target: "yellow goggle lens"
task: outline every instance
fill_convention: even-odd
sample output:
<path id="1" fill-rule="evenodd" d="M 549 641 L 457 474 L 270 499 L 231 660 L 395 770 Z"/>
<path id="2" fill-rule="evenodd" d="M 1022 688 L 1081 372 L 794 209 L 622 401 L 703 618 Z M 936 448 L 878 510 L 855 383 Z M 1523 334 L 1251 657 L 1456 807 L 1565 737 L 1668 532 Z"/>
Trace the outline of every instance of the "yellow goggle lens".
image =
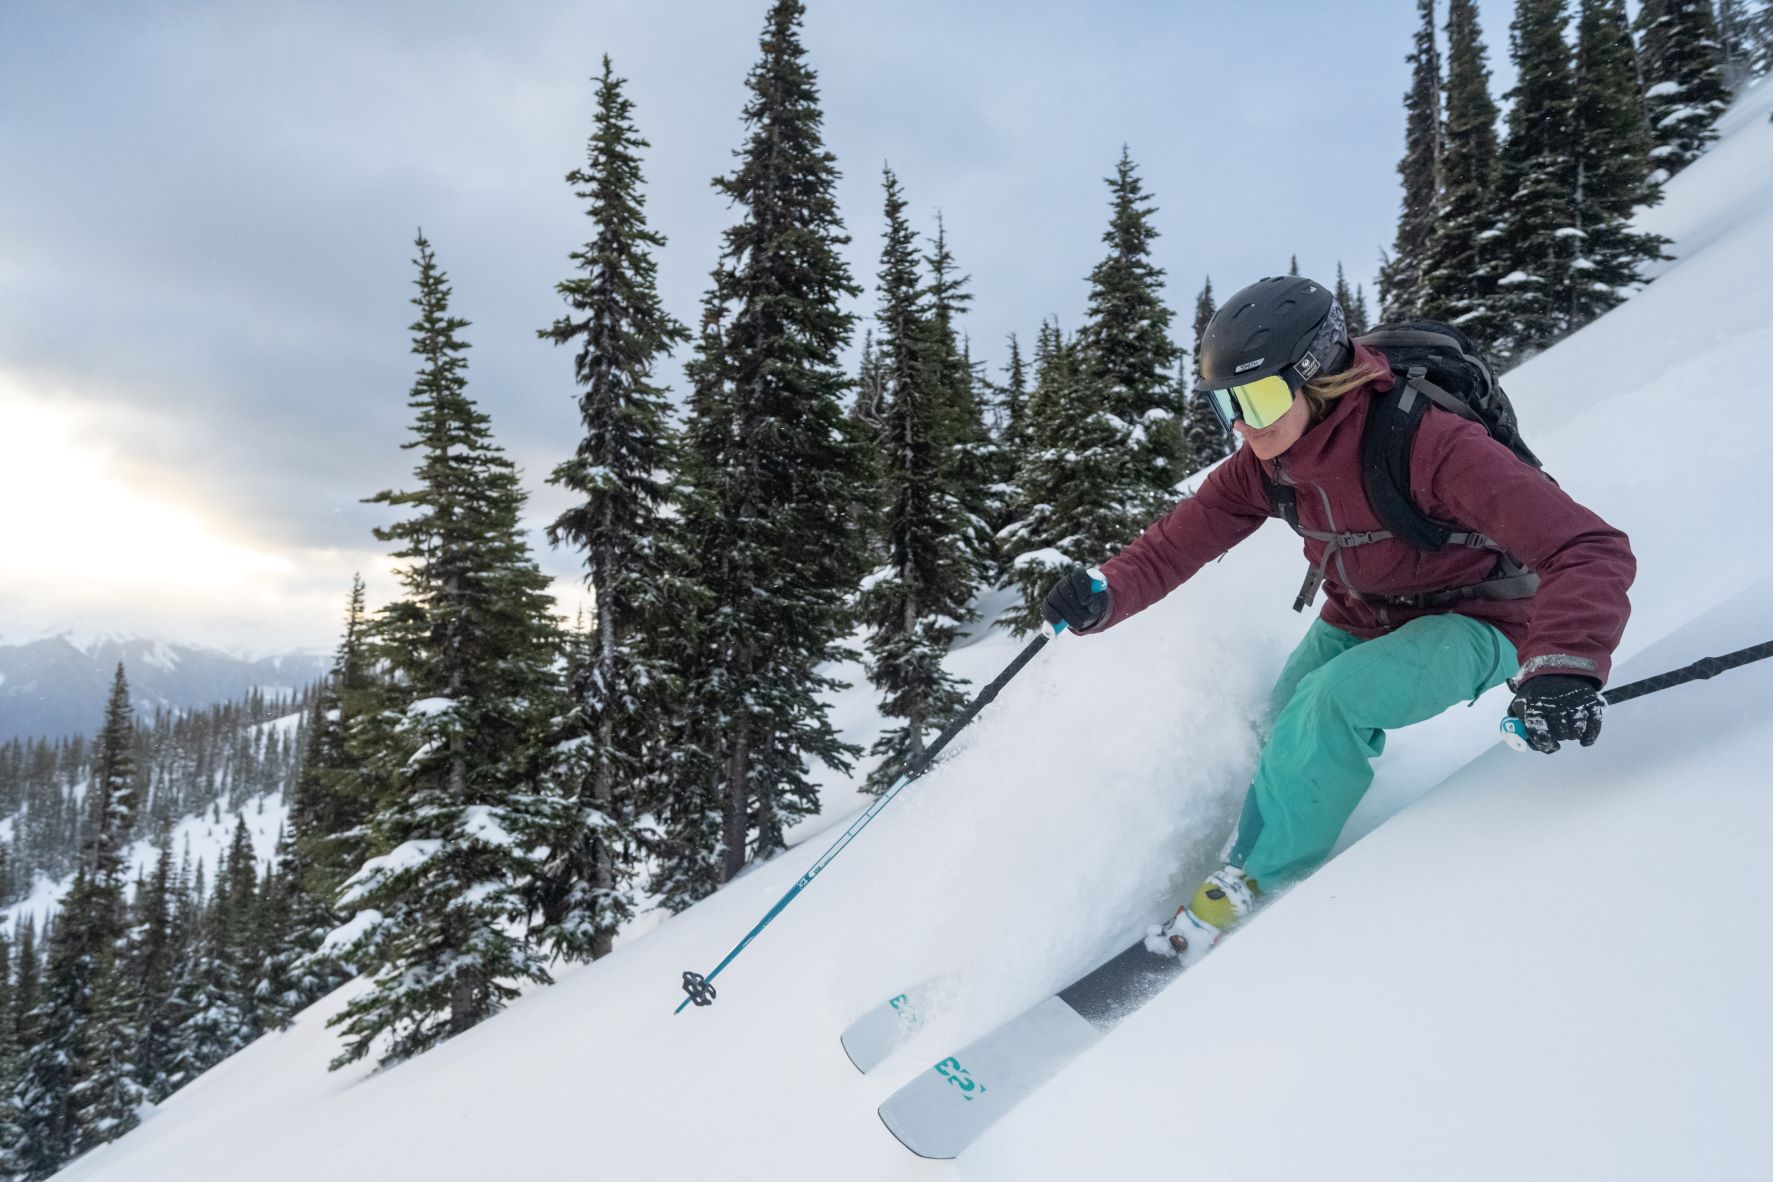
<path id="1" fill-rule="evenodd" d="M 1261 429 L 1271 425 L 1290 409 L 1295 394 L 1281 375 L 1272 375 L 1249 383 L 1211 391 L 1220 414 L 1228 424 L 1235 419 L 1242 419 L 1251 429 Z"/>

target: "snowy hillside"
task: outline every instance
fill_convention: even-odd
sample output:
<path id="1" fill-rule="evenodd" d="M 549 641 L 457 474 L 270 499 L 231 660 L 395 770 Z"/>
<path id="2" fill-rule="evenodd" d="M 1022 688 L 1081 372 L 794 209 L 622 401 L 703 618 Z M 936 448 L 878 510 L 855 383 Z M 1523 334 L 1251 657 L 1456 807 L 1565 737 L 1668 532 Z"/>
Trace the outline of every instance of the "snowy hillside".
<path id="1" fill-rule="evenodd" d="M 212 880 L 232 839 L 237 821 L 235 813 L 224 810 L 219 803 L 206 812 L 180 818 L 169 830 L 174 862 L 188 857 L 193 872 L 201 865 L 208 880 Z M 237 815 L 244 817 L 252 840 L 254 855 L 261 870 L 271 862 L 289 812 L 282 792 L 270 792 L 248 799 Z M 12 933 L 28 915 L 40 930 L 72 886 L 72 876 L 52 880 L 38 872 L 29 895 L 11 906 L 0 908 L 0 929 Z M 150 835 L 133 841 L 126 855 L 131 881 L 151 876 L 158 856 L 158 845 Z M 298 731 L 305 716 L 296 712 L 249 728 L 249 733 L 278 732 L 288 742 Z M 0 834 L 10 837 L 11 817 L 0 823 Z M 77 790 L 83 799 L 85 788 L 84 782 Z"/>
<path id="2" fill-rule="evenodd" d="M 323 1024 L 351 987 L 186 1087 L 134 1132 L 69 1167 L 72 1182 L 490 1178 L 975 1179 L 999 1182 L 1103 1176 L 1220 1179 L 1762 1178 L 1773 1176 L 1773 955 L 1764 936 L 1773 895 L 1763 853 L 1773 842 L 1773 662 L 1615 708 L 1597 748 L 1524 757 L 1494 743 L 1505 691 L 1395 736 L 1343 851 L 947 1167 L 913 1158 L 879 1126 L 874 1106 L 949 1049 L 1127 941 L 1204 871 L 1231 824 L 1256 752 L 1249 720 L 1305 620 L 1288 610 L 1301 566 L 1296 538 L 1273 525 L 1145 616 L 1103 637 L 1056 642 L 967 734 L 960 754 L 905 795 L 722 976 L 715 1006 L 672 1016 L 683 969 L 707 970 L 825 848 L 807 825 L 796 849 L 439 1049 L 387 1072 L 324 1070 L 337 1045 Z M 1724 141 L 1675 180 L 1649 224 L 1674 239 L 1678 260 L 1648 291 L 1508 377 L 1528 438 L 1561 483 L 1632 536 L 1641 572 L 1615 683 L 1773 637 L 1773 554 L 1761 516 L 1773 437 L 1765 428 L 1765 358 L 1773 353 L 1773 85 L 1763 85 L 1727 116 Z M 958 969 L 956 995 L 918 1041 L 864 1078 L 836 1044 L 843 1023 L 911 981 Z M 994 634 L 956 653 L 956 666 L 977 680 L 1006 663 L 1016 642 Z M 865 697 L 851 698 L 844 721 L 866 717 Z"/>

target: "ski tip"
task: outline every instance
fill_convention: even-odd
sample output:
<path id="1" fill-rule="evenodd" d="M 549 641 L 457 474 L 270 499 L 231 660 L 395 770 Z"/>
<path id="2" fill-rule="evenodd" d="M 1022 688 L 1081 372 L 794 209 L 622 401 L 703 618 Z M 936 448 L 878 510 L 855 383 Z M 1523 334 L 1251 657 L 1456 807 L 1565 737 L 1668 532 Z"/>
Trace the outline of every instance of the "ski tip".
<path id="1" fill-rule="evenodd" d="M 921 1148 L 910 1139 L 905 1132 L 896 1126 L 885 1105 L 877 1109 L 877 1114 L 888 1131 L 907 1149 L 914 1154 L 927 1160 L 953 1160 L 958 1154 L 958 1150 L 949 1151 L 941 1150 L 928 1150 Z"/>
<path id="2" fill-rule="evenodd" d="M 846 1057 L 859 1072 L 865 1075 L 874 1067 L 878 1065 L 878 1061 L 863 1062 L 863 1057 L 859 1057 L 856 1049 L 852 1047 L 847 1035 L 840 1037 L 840 1043 L 845 1053 Z"/>

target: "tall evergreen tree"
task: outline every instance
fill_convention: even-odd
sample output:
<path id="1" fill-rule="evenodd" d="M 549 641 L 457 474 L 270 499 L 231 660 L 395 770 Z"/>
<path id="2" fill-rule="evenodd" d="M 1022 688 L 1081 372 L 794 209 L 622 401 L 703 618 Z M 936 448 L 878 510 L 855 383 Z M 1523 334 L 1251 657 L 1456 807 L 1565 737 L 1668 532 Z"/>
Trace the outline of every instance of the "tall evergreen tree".
<path id="1" fill-rule="evenodd" d="M 170 843 L 162 843 L 152 876 L 140 884 L 134 901 L 131 945 L 131 972 L 139 983 L 140 1008 L 134 1019 L 139 1038 L 136 1056 L 136 1076 L 149 1100 L 157 1103 L 172 1092 L 178 1034 L 183 1018 L 176 1005 L 177 948 L 172 911 L 174 884 Z"/>
<path id="2" fill-rule="evenodd" d="M 1018 475 L 1033 445 L 1033 434 L 1028 368 L 1016 333 L 1008 335 L 1009 357 L 1003 368 L 1003 382 L 991 384 L 996 402 L 993 437 L 996 445 L 997 473 L 996 501 L 997 515 L 994 521 L 993 552 L 997 560 L 989 576 L 993 584 L 1003 584 L 1009 573 L 1005 547 L 1006 541 L 1019 535 L 1021 527 L 1020 515 L 1026 506 L 1017 486 Z"/>
<path id="3" fill-rule="evenodd" d="M 1194 341 L 1188 422 L 1190 450 L 1197 468 L 1202 468 L 1231 453 L 1234 442 L 1211 405 L 1207 395 L 1193 388 L 1200 382 L 1199 358 L 1201 339 L 1217 308 L 1209 275 L 1205 280 L 1196 301 L 1193 324 Z"/>
<path id="4" fill-rule="evenodd" d="M 253 997 L 253 968 L 248 947 L 251 910 L 256 898 L 256 866 L 250 841 L 239 824 L 217 870 L 214 892 L 200 909 L 189 953 L 182 966 L 173 1004 L 184 1019 L 178 1032 L 171 1078 L 179 1084 L 186 1083 L 234 1053 L 257 1036 L 250 1003 Z"/>
<path id="5" fill-rule="evenodd" d="M 337 923 L 332 904 L 339 888 L 368 855 L 369 823 L 378 807 L 391 796 L 386 780 L 365 753 L 374 747 L 387 692 L 375 672 L 363 580 L 354 573 L 348 597 L 344 629 L 330 672 L 317 691 L 308 725 L 303 763 L 290 796 L 289 828 L 293 848 L 281 871 L 300 888 L 299 922 L 311 949 Z"/>
<path id="6" fill-rule="evenodd" d="M 550 542 L 582 550 L 594 602 L 591 658 L 579 667 L 566 729 L 577 799 L 565 831 L 554 836 L 539 894 L 545 938 L 556 952 L 575 961 L 607 954 L 618 926 L 632 914 L 631 889 L 642 778 L 657 764 L 676 683 L 653 636 L 672 625 L 661 587 L 667 572 L 659 544 L 661 509 L 669 492 L 660 471 L 673 464 L 668 392 L 653 379 L 656 366 L 689 331 L 664 311 L 656 290 L 656 264 L 651 256 L 666 240 L 646 225 L 640 151 L 648 146 L 635 127 L 632 103 L 605 55 L 586 166 L 567 175 L 594 226 L 594 237 L 571 256 L 579 273 L 557 286 L 572 311 L 538 334 L 558 345 L 576 345 L 575 369 L 584 434 L 573 457 L 558 466 L 549 480 L 572 491 L 579 500 L 549 527 Z"/>
<path id="7" fill-rule="evenodd" d="M 1716 0 L 1715 16 L 1724 83 L 1731 94 L 1739 93 L 1742 87 L 1755 76 L 1755 49 L 1753 41 L 1755 14 L 1751 0 Z"/>
<path id="8" fill-rule="evenodd" d="M 528 552 L 519 522 L 524 499 L 515 467 L 492 441 L 489 420 L 466 393 L 464 320 L 451 314 L 449 284 L 423 234 L 419 234 L 413 350 L 422 360 L 408 403 L 416 413 L 414 438 L 403 446 L 419 451 L 414 491 L 379 493 L 369 501 L 411 510 L 411 516 L 375 533 L 380 540 L 397 542 L 405 597 L 384 609 L 374 626 L 379 651 L 407 698 L 375 758 L 400 790 L 373 820 L 375 855 L 348 882 L 339 904 L 359 910 L 359 937 L 349 954 L 373 984 L 332 1019 L 347 1040 L 335 1066 L 367 1055 L 383 1034 L 389 1037 L 384 1063 L 409 1057 L 488 1018 L 517 992 L 517 982 L 549 980 L 542 961 L 511 928 L 528 910 L 523 887 L 540 871 L 532 850 L 560 821 L 548 776 L 553 719 L 560 696 L 552 667 L 560 643 L 545 579 Z"/>
<path id="9" fill-rule="evenodd" d="M 1654 144 L 1650 153 L 1652 162 L 1664 177 L 1676 175 L 1699 156 L 1717 135 L 1714 123 L 1729 104 L 1729 90 L 1725 79 L 1723 54 L 1710 0 L 1643 0 L 1638 12 L 1637 25 L 1646 112 Z"/>
<path id="10" fill-rule="evenodd" d="M 927 305 L 920 287 L 914 236 L 906 220 L 903 194 L 890 168 L 884 171 L 886 232 L 879 278 L 879 356 L 883 380 L 880 440 L 884 499 L 885 563 L 870 579 L 861 599 L 863 620 L 870 626 L 868 671 L 872 682 L 883 693 L 882 714 L 905 722 L 884 732 L 872 750 L 884 758 L 867 782 L 871 791 L 885 791 L 924 750 L 926 731 L 942 727 L 963 699 L 942 663 L 959 623 L 968 618 L 972 578 L 964 505 L 952 489 L 944 416 L 953 410 L 949 385 L 958 377 L 947 368 L 953 330 L 940 320 L 939 287 L 933 284 Z"/>
<path id="11" fill-rule="evenodd" d="M 15 1099 L 20 1073 L 19 1011 L 12 969 L 11 944 L 4 933 L 0 931 L 0 1176 L 9 1176 L 12 1171 L 11 1163 L 19 1149 L 25 1130 L 19 1120 Z"/>
<path id="12" fill-rule="evenodd" d="M 1446 29 L 1448 49 L 1442 141 L 1442 190 L 1424 272 L 1420 310 L 1423 316 L 1458 324 L 1485 348 L 1499 336 L 1503 323 L 1494 304 L 1498 281 L 1506 272 L 1498 270 L 1494 241 L 1498 220 L 1495 194 L 1497 109 L 1488 91 L 1489 72 L 1474 0 L 1449 0 Z"/>
<path id="13" fill-rule="evenodd" d="M 873 332 L 871 327 L 866 330 L 858 369 L 857 392 L 852 405 L 852 416 L 869 427 L 877 429 L 880 421 L 880 409 L 884 396 L 884 372 L 880 357 L 874 346 Z"/>
<path id="14" fill-rule="evenodd" d="M 1174 486 L 1191 468 L 1183 426 L 1186 393 L 1175 385 L 1174 373 L 1180 352 L 1170 336 L 1171 312 L 1162 299 L 1165 271 L 1152 262 L 1153 244 L 1159 233 L 1152 221 L 1156 210 L 1124 145 L 1114 176 L 1106 180 L 1111 196 L 1111 218 L 1103 237 L 1109 253 L 1091 272 L 1087 317 L 1078 339 L 1088 380 L 1103 392 L 1106 413 L 1126 423 L 1134 446 L 1126 476 L 1124 513 L 1140 526 L 1167 510 L 1175 499 Z"/>
<path id="15" fill-rule="evenodd" d="M 1576 169 L 1573 225 L 1580 234 L 1567 314 L 1571 328 L 1578 328 L 1611 309 L 1644 280 L 1640 269 L 1645 263 L 1662 257 L 1663 238 L 1636 230 L 1631 222 L 1635 210 L 1661 201 L 1661 189 L 1651 179 L 1649 132 L 1637 94 L 1635 55 L 1623 0 L 1580 0 L 1577 35 L 1574 120 Z"/>
<path id="16" fill-rule="evenodd" d="M 87 794 L 87 836 L 80 866 L 55 925 L 41 999 L 26 1022 L 35 1039 L 27 1055 L 18 1092 L 19 1119 L 29 1132 L 16 1164 L 30 1178 L 48 1177 L 65 1161 L 132 1128 L 143 1093 L 134 1075 L 131 996 L 117 965 L 125 936 L 125 854 L 135 819 L 137 795 L 133 716 L 125 670 L 119 663 L 108 698 Z"/>
<path id="17" fill-rule="evenodd" d="M 1343 265 L 1338 259 L 1336 270 L 1336 278 L 1332 294 L 1335 299 L 1342 307 L 1346 315 L 1352 310 L 1354 302 L 1354 294 L 1347 282 Z"/>
<path id="18" fill-rule="evenodd" d="M 925 258 L 930 278 L 923 296 L 927 309 L 928 333 L 927 379 L 936 400 L 934 422 L 941 453 L 941 478 L 946 493 L 960 510 L 957 527 L 968 571 L 968 596 L 992 564 L 995 546 L 990 523 L 1001 515 L 998 502 L 999 455 L 986 425 L 978 380 L 957 322 L 972 298 L 967 289 L 968 277 L 957 274 L 958 267 L 948 247 L 943 219 L 938 213 L 936 235 Z"/>
<path id="19" fill-rule="evenodd" d="M 1369 314 L 1363 288 L 1358 284 L 1352 289 L 1348 286 L 1342 263 L 1338 260 L 1337 275 L 1333 295 L 1344 310 L 1348 330 L 1351 336 L 1362 336 L 1369 328 Z"/>
<path id="20" fill-rule="evenodd" d="M 766 19 L 759 62 L 750 73 L 744 119 L 748 134 L 734 171 L 714 184 L 743 214 L 726 233 L 690 375 L 693 385 L 681 524 L 705 605 L 686 630 L 696 645 L 691 701 L 665 808 L 674 836 L 660 867 L 668 905 L 679 906 L 739 872 L 749 859 L 783 849 L 786 826 L 817 809 L 817 789 L 807 773 L 810 759 L 843 769 L 855 752 L 833 729 L 821 694 L 838 684 L 822 668 L 852 624 L 850 597 L 862 573 L 867 548 L 857 509 L 873 495 L 855 479 L 865 441 L 842 405 L 849 383 L 839 360 L 854 323 L 839 301 L 858 292 L 838 251 L 847 241 L 836 204 L 837 167 L 824 145 L 815 76 L 799 37 L 805 6 L 798 0 L 775 0 Z M 716 849 L 700 849 L 683 835 L 706 836 L 711 808 L 719 814 Z"/>
<path id="21" fill-rule="evenodd" d="M 1773 71 L 1773 0 L 1760 0 L 1759 9 L 1747 15 L 1747 30 L 1745 36 L 1751 78 L 1764 77 Z"/>
<path id="22" fill-rule="evenodd" d="M 1410 87 L 1405 96 L 1406 126 L 1405 151 L 1397 167 L 1404 191 L 1393 251 L 1378 279 L 1383 319 L 1404 320 L 1420 314 L 1421 290 L 1434 228 L 1441 184 L 1442 126 L 1440 103 L 1441 72 L 1434 20 L 1434 0 L 1417 0 L 1421 19 L 1408 60 L 1412 67 Z"/>
<path id="23" fill-rule="evenodd" d="M 1047 324 L 1037 342 L 1035 390 L 1029 402 L 1034 416 L 1034 441 L 1017 474 L 1018 505 L 1013 535 L 1000 539 L 1011 558 L 1011 577 L 1021 592 L 1021 602 L 1001 618 L 1023 633 L 1040 627 L 1039 606 L 1053 581 L 1073 565 L 1099 563 L 1130 541 L 1145 523 L 1140 512 L 1145 502 L 1129 476 L 1133 437 L 1129 424 L 1110 409 L 1109 389 L 1091 375 L 1085 352 L 1077 340 L 1067 340 L 1057 324 Z"/>
<path id="24" fill-rule="evenodd" d="M 1005 366 L 1005 380 L 1003 386 L 1001 443 L 1005 450 L 1018 460 L 1029 444 L 1031 433 L 1028 404 L 1029 390 L 1026 366 L 1016 334 L 1010 333 L 1009 338 L 1009 358 Z"/>
<path id="25" fill-rule="evenodd" d="M 1368 303 L 1364 291 L 1364 285 L 1356 283 L 1353 301 L 1346 309 L 1349 332 L 1355 336 L 1363 335 L 1371 330 L 1372 324 Z"/>
<path id="26" fill-rule="evenodd" d="M 1500 276 L 1495 306 L 1505 328 L 1502 335 L 1486 345 L 1501 358 L 1520 360 L 1548 346 L 1569 330 L 1574 261 L 1577 255 L 1575 197 L 1577 189 L 1572 54 L 1563 34 L 1568 19 L 1565 0 L 1517 0 L 1509 44 L 1518 77 L 1508 118 L 1508 134 L 1500 152 L 1496 193 L 1501 207 L 1500 232 L 1494 244 Z"/>

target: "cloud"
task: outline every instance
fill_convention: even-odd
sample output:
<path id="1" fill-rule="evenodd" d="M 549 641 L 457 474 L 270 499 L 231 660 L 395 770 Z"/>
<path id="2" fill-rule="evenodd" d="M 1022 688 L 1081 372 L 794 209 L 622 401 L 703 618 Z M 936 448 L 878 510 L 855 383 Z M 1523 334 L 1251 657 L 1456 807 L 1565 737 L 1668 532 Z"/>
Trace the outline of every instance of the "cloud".
<path id="1" fill-rule="evenodd" d="M 217 539 L 315 572 L 315 642 L 330 638 L 349 570 L 378 549 L 368 530 L 386 517 L 360 498 L 409 479 L 411 237 L 422 224 L 455 288 L 455 310 L 471 321 L 470 390 L 525 473 L 538 524 L 565 505 L 543 478 L 578 438 L 570 357 L 534 336 L 561 308 L 554 290 L 589 226 L 562 176 L 582 159 L 601 54 L 628 78 L 647 152 L 648 218 L 671 239 L 658 264 L 667 307 L 692 323 L 731 212 L 707 182 L 730 167 L 765 3 L 620 1 L 500 4 L 321 2 L 295 5 L 8 6 L 0 28 L 0 157 L 21 164 L 0 174 L 0 365 L 32 400 L 68 400 L 86 436 L 107 446 L 119 481 L 194 511 Z M 880 163 L 891 160 L 927 233 L 939 208 L 976 300 L 965 324 L 977 358 L 1000 366 L 1010 331 L 1028 339 L 1047 314 L 1076 328 L 1107 217 L 1106 177 L 1127 142 L 1155 199 L 1179 337 L 1203 274 L 1224 292 L 1299 255 L 1308 273 L 1367 275 L 1391 236 L 1412 6 L 1001 3 L 912 0 L 863 6 L 812 0 L 805 36 L 820 83 L 856 279 L 871 285 L 879 254 Z M 538 560 L 569 583 L 577 561 L 540 547 Z M 241 604 L 240 628 L 275 604 Z"/>

